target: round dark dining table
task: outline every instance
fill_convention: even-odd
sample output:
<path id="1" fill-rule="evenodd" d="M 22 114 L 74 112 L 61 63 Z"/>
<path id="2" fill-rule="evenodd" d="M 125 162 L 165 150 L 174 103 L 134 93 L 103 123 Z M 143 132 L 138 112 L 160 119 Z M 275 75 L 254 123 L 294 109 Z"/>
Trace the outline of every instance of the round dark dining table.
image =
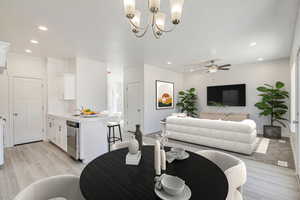
<path id="1" fill-rule="evenodd" d="M 126 165 L 125 160 L 126 154 L 129 152 L 127 148 L 116 150 L 105 154 L 97 158 L 88 164 L 84 169 L 80 177 L 80 188 L 83 195 L 87 200 L 156 200 L 161 199 L 154 193 L 154 179 L 155 175 L 154 166 L 154 146 L 143 146 L 142 153 L 142 157 L 139 165 L 137 166 Z M 226 177 L 222 170 L 217 165 L 205 158 L 197 154 L 191 152 L 187 152 L 191 155 L 188 159 L 182 160 L 176 160 L 171 163 L 167 163 L 167 167 L 166 174 L 177 176 L 184 180 L 191 190 L 192 191 L 192 195 L 190 199 L 199 200 L 225 200 L 228 192 L 228 182 Z M 165 149 L 167 152 L 170 148 L 166 147 Z"/>

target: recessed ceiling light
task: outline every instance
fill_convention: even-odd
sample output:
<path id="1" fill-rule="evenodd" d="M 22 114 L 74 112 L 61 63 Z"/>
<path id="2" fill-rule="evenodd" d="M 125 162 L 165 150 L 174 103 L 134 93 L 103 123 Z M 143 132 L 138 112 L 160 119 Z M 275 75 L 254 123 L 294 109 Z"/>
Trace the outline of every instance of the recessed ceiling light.
<path id="1" fill-rule="evenodd" d="M 40 43 L 36 40 L 33 40 L 33 39 L 29 41 L 33 44 L 38 44 Z"/>
<path id="2" fill-rule="evenodd" d="M 263 61 L 264 59 L 260 57 L 261 58 L 256 59 L 259 61 Z"/>
<path id="3" fill-rule="evenodd" d="M 167 64 L 170 65 L 173 63 L 169 61 L 168 60 Z"/>
<path id="4" fill-rule="evenodd" d="M 251 42 L 249 46 L 252 47 L 256 46 L 258 44 L 256 42 L 252 42 L 252 44 Z"/>
<path id="5" fill-rule="evenodd" d="M 33 52 L 29 49 L 25 49 L 25 52 L 27 53 L 31 53 Z"/>
<path id="6" fill-rule="evenodd" d="M 42 31 L 48 31 L 48 28 L 45 26 L 38 26 L 38 29 Z"/>

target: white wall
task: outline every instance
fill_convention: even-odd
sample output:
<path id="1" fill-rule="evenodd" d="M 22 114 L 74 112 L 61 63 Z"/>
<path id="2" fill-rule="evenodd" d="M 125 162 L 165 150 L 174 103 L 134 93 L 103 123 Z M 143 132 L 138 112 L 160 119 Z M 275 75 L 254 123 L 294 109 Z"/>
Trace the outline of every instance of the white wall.
<path id="1" fill-rule="evenodd" d="M 67 101 L 63 99 L 64 91 L 63 75 L 66 73 L 71 73 L 75 74 L 75 65 L 71 67 L 71 60 L 69 59 L 65 59 L 47 58 L 46 67 L 47 65 L 47 82 L 48 94 L 47 92 L 48 100 L 48 113 L 52 114 L 67 113 L 73 113 L 76 107 L 76 101 Z"/>
<path id="2" fill-rule="evenodd" d="M 4 115 L 7 120 L 7 131 L 5 137 L 5 146 L 12 146 L 14 142 L 13 131 L 13 123 L 12 119 L 13 109 L 12 99 L 13 99 L 12 93 L 13 87 L 13 81 L 14 77 L 33 78 L 42 80 L 43 84 L 46 85 L 46 69 L 45 60 L 41 58 L 18 54 L 9 53 L 7 61 L 8 65 L 8 70 L 3 72 L 0 76 L 0 82 L 1 80 L 0 88 L 0 92 L 5 91 L 1 95 L 1 102 L 0 111 L 1 115 Z M 44 87 L 44 105 L 46 108 L 47 95 L 46 87 Z M 44 122 L 44 128 L 45 126 L 45 116 L 43 120 Z M 46 109 L 44 111 L 44 117 L 46 113 Z"/>
<path id="3" fill-rule="evenodd" d="M 174 95 L 175 105 L 176 105 L 177 95 L 179 91 L 183 89 L 183 74 L 171 71 L 161 68 L 149 65 L 144 65 L 144 134 L 154 133 L 161 130 L 160 125 L 160 121 L 176 111 L 176 106 L 172 109 L 156 110 L 156 80 L 166 81 L 174 83 Z"/>
<path id="4" fill-rule="evenodd" d="M 256 88 L 264 84 L 264 83 L 273 84 L 277 81 L 283 81 L 286 85 L 286 89 L 290 92 L 290 74 L 289 59 L 282 59 L 278 60 L 266 62 L 262 62 L 251 64 L 235 65 L 231 67 L 231 70 L 227 71 L 223 71 L 212 74 L 202 73 L 198 72 L 190 73 L 186 73 L 184 77 L 184 87 L 186 88 L 195 87 L 197 90 L 199 99 L 200 111 L 211 112 L 225 112 L 248 113 L 250 114 L 250 118 L 256 121 L 258 128 L 261 134 L 263 125 L 269 123 L 269 118 L 259 117 L 259 110 L 253 105 L 260 100 Z M 207 86 L 224 85 L 229 85 L 232 84 L 246 84 L 246 107 L 234 107 L 218 108 L 210 106 L 207 106 Z M 288 136 L 289 132 L 289 129 L 283 129 L 283 136 Z"/>
<path id="5" fill-rule="evenodd" d="M 78 109 L 82 106 L 85 108 L 89 108 L 96 111 L 102 111 L 107 109 L 107 71 L 106 64 L 101 62 L 89 59 L 83 58 L 76 58 L 76 84 L 77 88 L 76 103 Z"/>

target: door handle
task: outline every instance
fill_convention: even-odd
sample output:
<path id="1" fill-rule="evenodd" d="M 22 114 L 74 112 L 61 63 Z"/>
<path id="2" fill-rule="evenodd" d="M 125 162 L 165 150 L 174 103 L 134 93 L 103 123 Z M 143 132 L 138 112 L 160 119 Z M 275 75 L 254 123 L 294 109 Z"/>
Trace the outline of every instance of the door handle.
<path id="1" fill-rule="evenodd" d="M 141 109 L 137 109 L 138 112 L 141 112 Z"/>
<path id="2" fill-rule="evenodd" d="M 16 116 L 14 117 L 18 116 L 18 113 L 13 113 L 13 116 Z"/>

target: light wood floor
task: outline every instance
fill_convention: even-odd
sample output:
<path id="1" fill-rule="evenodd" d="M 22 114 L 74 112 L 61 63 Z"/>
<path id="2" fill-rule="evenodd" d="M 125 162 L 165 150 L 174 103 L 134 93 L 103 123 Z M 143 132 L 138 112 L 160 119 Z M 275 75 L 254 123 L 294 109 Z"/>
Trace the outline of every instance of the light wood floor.
<path id="1" fill-rule="evenodd" d="M 48 142 L 40 142 L 9 148 L 5 150 L 5 165 L 0 168 L 0 200 L 12 200 L 16 194 L 25 187 L 35 181 L 45 177 L 62 174 L 73 174 L 79 176 L 84 166 L 83 164 L 76 162 L 56 147 Z M 244 187 L 244 200 L 300 200 L 300 193 L 299 186 L 293 171 L 289 169 L 282 168 L 249 160 L 244 160 L 247 166 L 248 178 L 246 185 Z"/>

